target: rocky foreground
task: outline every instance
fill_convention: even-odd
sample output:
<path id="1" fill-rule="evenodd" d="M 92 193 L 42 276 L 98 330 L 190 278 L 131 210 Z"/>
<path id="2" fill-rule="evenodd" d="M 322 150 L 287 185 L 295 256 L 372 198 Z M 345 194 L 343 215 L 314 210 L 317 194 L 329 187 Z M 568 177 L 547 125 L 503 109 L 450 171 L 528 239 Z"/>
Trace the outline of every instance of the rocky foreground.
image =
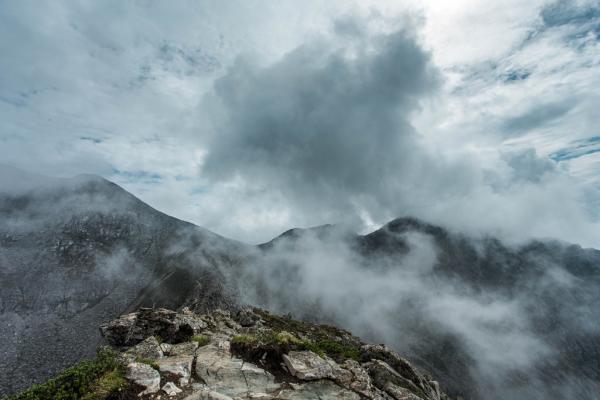
<path id="1" fill-rule="evenodd" d="M 14 397 L 14 399 L 40 399 L 49 398 L 93 400 L 118 399 L 240 400 L 245 399 L 283 400 L 326 399 L 352 400 L 356 399 L 437 400 L 449 399 L 432 378 L 415 370 L 408 361 L 383 345 L 366 344 L 348 332 L 331 326 L 312 324 L 274 315 L 258 308 L 244 308 L 234 313 L 219 310 L 201 316 L 185 309 L 181 313 L 165 309 L 142 309 L 137 312 L 125 315 L 101 326 L 101 333 L 113 349 L 102 349 L 103 361 L 74 367 L 58 378 Z"/>
<path id="2" fill-rule="evenodd" d="M 185 309 L 180 313 L 164 309 L 142 309 L 103 325 L 100 330 L 110 344 L 121 351 L 120 358 L 126 370 L 126 378 L 136 389 L 138 397 L 152 399 L 221 400 L 236 399 L 408 399 L 439 400 L 448 398 L 433 379 L 416 371 L 410 363 L 383 345 L 366 344 L 349 333 L 331 326 L 315 325 L 277 316 L 256 308 L 245 308 L 234 314 L 218 310 L 206 315 L 197 315 Z"/>

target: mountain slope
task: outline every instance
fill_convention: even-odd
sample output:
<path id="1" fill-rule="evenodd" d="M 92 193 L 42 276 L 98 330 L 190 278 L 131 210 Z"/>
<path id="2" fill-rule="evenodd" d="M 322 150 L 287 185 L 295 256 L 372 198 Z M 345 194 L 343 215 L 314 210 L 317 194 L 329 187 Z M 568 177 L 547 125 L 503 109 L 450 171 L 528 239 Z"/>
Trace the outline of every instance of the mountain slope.
<path id="1" fill-rule="evenodd" d="M 154 210 L 114 184 L 97 177 L 82 176 L 74 179 L 44 181 L 49 185 L 36 185 L 30 190 L 23 186 L 18 193 L 0 193 L 0 335 L 3 339 L 0 345 L 0 387 L 3 393 L 9 393 L 43 379 L 86 356 L 93 354 L 100 339 L 97 324 L 130 309 L 157 304 L 176 308 L 185 302 L 194 303 L 198 311 L 233 305 L 235 293 L 227 287 L 226 267 L 237 262 L 230 256 L 241 253 L 244 246 Z M 21 181 L 35 179 L 29 176 L 21 176 Z"/>
<path id="2" fill-rule="evenodd" d="M 470 398 L 554 399 L 567 398 L 593 398 L 600 389 L 600 313 L 594 304 L 600 304 L 600 251 L 553 241 L 536 241 L 509 247 L 493 237 L 472 238 L 411 218 L 400 218 L 367 235 L 353 235 L 333 227 L 321 227 L 287 233 L 262 246 L 265 252 L 255 286 L 268 282 L 268 287 L 251 298 L 254 303 L 281 313 L 290 312 L 301 318 L 315 318 L 342 325 L 371 340 L 386 342 L 440 379 L 450 393 L 460 393 Z"/>
<path id="3" fill-rule="evenodd" d="M 140 306 L 158 306 L 177 309 L 185 304 L 200 312 L 251 304 L 305 320 L 338 324 L 373 342 L 385 342 L 414 361 L 416 366 L 440 379 L 448 393 L 475 399 L 532 399 L 593 398 L 600 389 L 600 314 L 595 304 L 600 304 L 600 251 L 557 242 L 539 241 L 509 246 L 492 237 L 473 238 L 410 218 L 400 218 L 369 234 L 360 236 L 336 226 L 292 230 L 260 246 L 244 245 L 156 211 L 116 185 L 97 177 L 85 176 L 64 180 L 20 174 L 17 180 L 0 185 L 0 357 L 0 394 L 10 393 L 45 379 L 93 352 L 100 341 L 97 325 Z"/>

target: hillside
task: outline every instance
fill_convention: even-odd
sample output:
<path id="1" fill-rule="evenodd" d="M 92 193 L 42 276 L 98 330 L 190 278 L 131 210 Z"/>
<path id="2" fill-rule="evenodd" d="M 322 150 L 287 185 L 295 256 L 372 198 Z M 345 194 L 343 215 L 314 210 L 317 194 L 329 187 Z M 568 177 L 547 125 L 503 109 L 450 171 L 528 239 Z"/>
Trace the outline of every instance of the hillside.
<path id="1" fill-rule="evenodd" d="M 376 343 L 385 343 L 437 378 L 447 393 L 473 399 L 534 399 L 593 398 L 600 389 L 600 313 L 594 305 L 600 303 L 600 251 L 549 240 L 510 245 L 492 237 L 470 237 L 411 218 L 400 218 L 369 234 L 360 236 L 336 226 L 291 230 L 268 243 L 256 247 L 233 241 L 155 210 L 111 182 L 90 175 L 69 179 L 51 179 L 23 174 L 18 185 L 3 185 L 0 194 L 0 299 L 0 394 L 10 394 L 47 379 L 83 358 L 93 356 L 102 339 L 97 327 L 103 322 L 142 307 L 164 307 L 177 310 L 187 304 L 194 312 L 205 313 L 218 308 L 234 312 L 247 303 L 304 321 L 335 324 Z"/>

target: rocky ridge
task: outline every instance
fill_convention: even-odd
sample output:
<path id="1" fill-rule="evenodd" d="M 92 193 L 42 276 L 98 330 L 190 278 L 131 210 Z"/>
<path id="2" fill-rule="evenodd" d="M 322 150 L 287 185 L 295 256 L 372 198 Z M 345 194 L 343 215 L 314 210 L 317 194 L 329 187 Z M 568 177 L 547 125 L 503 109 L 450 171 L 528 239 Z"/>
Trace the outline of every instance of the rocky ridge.
<path id="1" fill-rule="evenodd" d="M 229 400 L 253 399 L 276 400 L 330 399 L 351 400 L 367 399 L 380 400 L 439 400 L 450 399 L 440 389 L 439 384 L 430 377 L 417 371 L 409 362 L 385 346 L 368 344 L 346 331 L 330 326 L 313 324 L 275 315 L 260 309 L 247 307 L 234 312 L 217 310 L 208 314 L 198 315 L 186 308 L 179 312 L 163 309 L 144 308 L 102 325 L 101 332 L 110 345 L 119 350 L 118 358 L 124 367 L 128 387 L 119 391 L 144 399 Z M 112 394 L 114 398 L 128 398 Z"/>

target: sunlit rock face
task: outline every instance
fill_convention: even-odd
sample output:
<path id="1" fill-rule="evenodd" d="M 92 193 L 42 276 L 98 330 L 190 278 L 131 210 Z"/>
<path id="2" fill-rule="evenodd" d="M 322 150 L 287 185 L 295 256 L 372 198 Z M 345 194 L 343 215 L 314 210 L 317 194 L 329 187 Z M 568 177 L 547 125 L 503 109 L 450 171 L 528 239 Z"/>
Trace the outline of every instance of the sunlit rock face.
<path id="1" fill-rule="evenodd" d="M 180 313 L 162 309 L 142 309 L 101 325 L 103 334 L 110 343 L 128 345 L 117 347 L 122 353 L 118 356 L 126 369 L 129 386 L 123 391 L 133 391 L 144 399 L 160 390 L 186 400 L 214 399 L 219 400 L 245 399 L 284 400 L 334 399 L 345 400 L 450 400 L 447 395 L 440 391 L 438 382 L 427 376 L 422 375 L 406 360 L 384 345 L 369 345 L 342 329 L 299 321 L 273 314 L 261 309 L 245 307 L 233 313 L 221 310 L 206 314 L 196 314 L 187 309 Z M 170 354 L 154 354 L 140 362 L 139 354 L 149 354 L 146 350 L 157 338 L 170 346 Z M 136 340 L 123 338 L 124 325 L 136 333 Z M 185 355 L 172 355 L 175 348 L 187 350 Z M 157 322 L 167 320 L 157 333 Z M 253 316 L 252 323 L 247 323 L 249 314 Z"/>

